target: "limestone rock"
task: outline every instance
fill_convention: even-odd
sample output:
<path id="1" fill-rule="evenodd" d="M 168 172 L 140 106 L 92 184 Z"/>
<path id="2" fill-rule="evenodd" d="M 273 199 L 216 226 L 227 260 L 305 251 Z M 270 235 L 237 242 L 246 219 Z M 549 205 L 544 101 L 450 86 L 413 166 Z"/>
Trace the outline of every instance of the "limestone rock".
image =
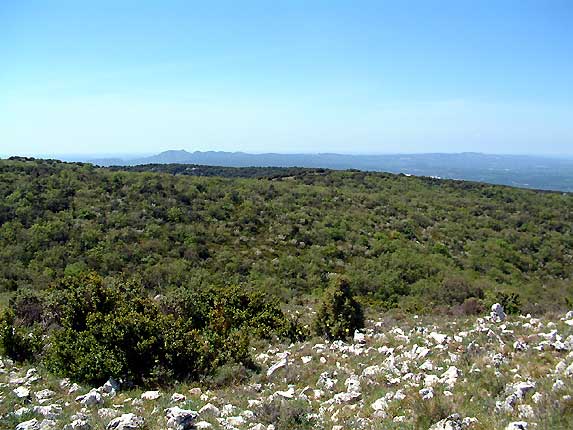
<path id="1" fill-rule="evenodd" d="M 120 415 L 120 413 L 117 409 L 111 408 L 102 408 L 97 411 L 98 415 L 100 418 L 110 420 Z"/>
<path id="2" fill-rule="evenodd" d="M 62 412 L 62 408 L 60 405 L 56 404 L 51 404 L 53 405 L 45 406 L 34 406 L 32 410 L 33 410 L 34 413 L 41 415 L 49 419 L 54 419 L 58 417 Z"/>
<path id="3" fill-rule="evenodd" d="M 528 428 L 528 423 L 523 421 L 518 421 L 520 422 L 512 422 L 509 424 L 508 425 L 505 430 L 527 430 Z"/>
<path id="4" fill-rule="evenodd" d="M 182 402 L 186 400 L 186 396 L 182 394 L 178 393 L 173 393 L 171 397 L 171 402 L 173 403 Z"/>
<path id="5" fill-rule="evenodd" d="M 165 415 L 167 419 L 167 426 L 172 429 L 179 430 L 189 430 L 193 428 L 198 415 L 197 411 L 182 409 L 176 406 L 166 409 L 165 410 Z"/>
<path id="6" fill-rule="evenodd" d="M 140 430 L 144 428 L 144 420 L 143 418 L 132 413 L 128 413 L 114 419 L 107 425 L 106 430 Z"/>
<path id="7" fill-rule="evenodd" d="M 65 426 L 64 425 L 64 430 L 90 430 L 91 426 L 88 421 L 84 419 L 78 418 L 73 421 Z"/>
<path id="8" fill-rule="evenodd" d="M 158 391 L 147 391 L 143 393 L 140 396 L 142 400 L 146 400 L 151 401 L 159 399 L 161 397 L 161 393 Z"/>
<path id="9" fill-rule="evenodd" d="M 199 411 L 199 414 L 202 415 L 207 414 L 211 415 L 215 417 L 220 417 L 221 413 L 220 409 L 214 405 L 210 403 L 208 403 L 202 407 Z"/>
<path id="10" fill-rule="evenodd" d="M 288 358 L 286 357 L 273 364 L 267 371 L 267 377 L 271 376 L 273 373 L 279 369 L 284 367 L 287 366 L 288 362 Z"/>
<path id="11" fill-rule="evenodd" d="M 498 303 L 496 303 L 492 305 L 491 309 L 490 318 L 495 322 L 502 322 L 506 319 L 506 315 L 504 311 L 504 309 L 502 305 Z"/>
<path id="12" fill-rule="evenodd" d="M 40 402 L 48 400 L 56 395 L 57 394 L 53 391 L 48 389 L 44 389 L 35 393 L 35 395 L 36 399 Z"/>
<path id="13" fill-rule="evenodd" d="M 14 394 L 19 398 L 23 399 L 24 398 L 29 398 L 30 396 L 30 391 L 28 388 L 21 386 L 13 390 Z"/>
<path id="14" fill-rule="evenodd" d="M 30 419 L 32 420 L 25 421 L 21 423 L 20 423 L 16 426 L 16 430 L 40 430 L 40 424 L 37 419 Z"/>
<path id="15" fill-rule="evenodd" d="M 76 397 L 76 402 L 78 402 L 85 406 L 92 406 L 96 405 L 101 404 L 103 403 L 103 399 L 101 394 L 95 389 L 91 389 L 87 394 L 80 396 Z"/>
<path id="16" fill-rule="evenodd" d="M 431 426 L 429 430 L 463 430 L 463 425 L 462 420 L 459 414 L 453 414 Z"/>
<path id="17" fill-rule="evenodd" d="M 105 394 L 112 396 L 117 392 L 120 390 L 120 385 L 114 378 L 110 377 L 98 391 Z"/>

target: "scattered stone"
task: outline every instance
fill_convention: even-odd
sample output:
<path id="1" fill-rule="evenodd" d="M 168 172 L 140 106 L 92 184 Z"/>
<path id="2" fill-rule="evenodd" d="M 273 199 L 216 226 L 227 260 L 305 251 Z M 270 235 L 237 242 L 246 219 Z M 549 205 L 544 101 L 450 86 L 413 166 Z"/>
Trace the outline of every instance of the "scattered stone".
<path id="1" fill-rule="evenodd" d="M 95 389 L 91 389 L 87 394 L 80 396 L 76 397 L 75 401 L 80 403 L 85 406 L 92 406 L 96 405 L 103 404 L 103 400 L 102 395 Z"/>
<path id="2" fill-rule="evenodd" d="M 271 366 L 267 371 L 267 377 L 271 376 L 273 373 L 279 369 L 284 367 L 287 366 L 288 362 L 288 358 L 286 357 L 283 358 L 276 363 Z"/>
<path id="3" fill-rule="evenodd" d="M 525 394 L 535 389 L 536 384 L 534 382 L 528 381 L 523 381 L 525 382 L 520 382 L 509 386 L 510 391 L 514 391 L 512 392 L 520 399 L 524 399 L 522 398 L 526 395 Z"/>
<path id="4" fill-rule="evenodd" d="M 135 429 L 140 430 L 144 428 L 144 424 L 145 422 L 143 418 L 132 413 L 128 413 L 114 419 L 107 425 L 106 430 L 131 430 Z"/>
<path id="5" fill-rule="evenodd" d="M 56 425 L 56 421 L 49 419 L 45 419 L 40 422 L 40 430 L 55 430 Z"/>
<path id="6" fill-rule="evenodd" d="M 116 409 L 112 408 L 102 408 L 97 411 L 99 417 L 103 419 L 110 420 L 119 416 L 120 412 Z"/>
<path id="7" fill-rule="evenodd" d="M 458 368 L 454 366 L 451 366 L 441 375 L 440 382 L 444 384 L 451 389 L 452 388 L 453 388 L 457 381 L 461 373 Z"/>
<path id="8" fill-rule="evenodd" d="M 64 430 L 90 430 L 91 426 L 87 420 L 78 418 L 74 420 L 70 423 L 65 426 L 64 425 Z"/>
<path id="9" fill-rule="evenodd" d="M 518 414 L 520 418 L 533 418 L 535 414 L 533 408 L 529 405 L 518 405 Z"/>
<path id="10" fill-rule="evenodd" d="M 110 395 L 112 398 L 120 389 L 120 385 L 114 378 L 110 377 L 98 391 L 102 393 Z"/>
<path id="11" fill-rule="evenodd" d="M 520 422 L 512 422 L 504 429 L 507 430 L 527 430 L 528 428 L 528 423 L 523 421 L 518 421 Z"/>
<path id="12" fill-rule="evenodd" d="M 354 375 L 352 375 L 346 379 L 345 384 L 346 387 L 348 392 L 360 392 L 361 390 L 360 382 L 358 376 Z"/>
<path id="13" fill-rule="evenodd" d="M 419 394 L 420 394 L 423 400 L 428 400 L 433 398 L 434 397 L 434 393 L 433 388 L 429 387 L 430 388 L 424 388 L 420 390 L 419 389 Z"/>
<path id="14" fill-rule="evenodd" d="M 463 423 L 461 418 L 459 414 L 453 414 L 431 426 L 429 430 L 463 430 Z"/>
<path id="15" fill-rule="evenodd" d="M 189 430 L 194 428 L 195 421 L 199 414 L 195 411 L 190 410 L 182 409 L 176 406 L 166 409 L 165 410 L 165 416 L 167 420 L 167 427 L 172 429 L 179 430 Z"/>
<path id="16" fill-rule="evenodd" d="M 50 399 L 56 395 L 57 394 L 53 391 L 48 389 L 44 389 L 35 393 L 35 395 L 36 399 L 40 402 L 46 401 Z"/>
<path id="17" fill-rule="evenodd" d="M 553 385 L 552 384 L 552 389 L 553 391 L 557 391 L 561 390 L 565 388 L 565 384 L 564 383 L 561 379 L 557 379 Z"/>
<path id="18" fill-rule="evenodd" d="M 151 401 L 159 399 L 161 397 L 161 393 L 158 391 L 147 391 L 143 393 L 140 396 L 142 400 L 146 400 Z"/>
<path id="19" fill-rule="evenodd" d="M 327 372 L 323 372 L 319 377 L 318 381 L 317 382 L 317 386 L 329 391 L 333 389 L 337 382 L 337 380 L 331 378 L 329 373 Z"/>
<path id="20" fill-rule="evenodd" d="M 291 386 L 288 390 L 284 391 L 279 391 L 275 392 L 275 395 L 285 398 L 291 399 L 294 398 L 295 391 L 294 387 Z"/>
<path id="21" fill-rule="evenodd" d="M 231 417 L 227 417 L 225 420 L 227 424 L 233 427 L 239 427 L 245 424 L 246 421 L 245 420 L 242 416 L 229 416 Z"/>
<path id="22" fill-rule="evenodd" d="M 183 402 L 186 400 L 186 396 L 182 394 L 178 393 L 173 393 L 171 397 L 171 401 L 172 403 Z"/>
<path id="23" fill-rule="evenodd" d="M 70 395 L 76 393 L 76 392 L 81 390 L 81 386 L 76 383 L 73 383 L 70 387 L 68 391 L 68 395 L 69 393 Z"/>
<path id="24" fill-rule="evenodd" d="M 17 397 L 21 399 L 28 398 L 30 397 L 30 391 L 28 388 L 21 386 L 20 386 L 13 390 L 13 392 Z"/>
<path id="25" fill-rule="evenodd" d="M 205 405 L 199 410 L 199 414 L 202 415 L 208 414 L 218 418 L 221 414 L 221 413 L 220 409 L 214 405 L 210 403 L 209 403 Z"/>
<path id="26" fill-rule="evenodd" d="M 344 393 L 339 393 L 334 396 L 333 398 L 334 402 L 338 404 L 345 403 L 350 403 L 357 400 L 361 397 L 361 393 L 359 392 L 342 392 Z"/>
<path id="27" fill-rule="evenodd" d="M 41 415 L 49 419 L 54 419 L 58 417 L 62 412 L 62 408 L 60 405 L 56 404 L 52 404 L 48 406 L 34 406 L 32 409 L 34 413 Z"/>
<path id="28" fill-rule="evenodd" d="M 200 387 L 196 387 L 189 389 L 189 393 L 191 396 L 198 397 L 202 395 L 202 391 Z"/>
<path id="29" fill-rule="evenodd" d="M 14 414 L 16 417 L 20 417 L 25 414 L 29 413 L 31 411 L 30 408 L 26 407 L 22 407 L 18 409 L 14 412 Z"/>
<path id="30" fill-rule="evenodd" d="M 466 417 L 462 420 L 462 424 L 464 428 L 470 427 L 478 422 L 478 419 L 474 417 Z"/>
<path id="31" fill-rule="evenodd" d="M 447 335 L 435 332 L 431 332 L 429 336 L 432 339 L 439 345 L 443 345 L 447 343 L 448 339 L 448 337 Z"/>
<path id="32" fill-rule="evenodd" d="M 513 347 L 515 351 L 526 351 L 528 348 L 527 344 L 518 340 L 514 342 Z"/>
<path id="33" fill-rule="evenodd" d="M 355 330 L 353 340 L 357 343 L 366 343 L 366 338 L 365 334 L 360 332 L 359 330 Z"/>
<path id="34" fill-rule="evenodd" d="M 501 322 L 505 321 L 506 317 L 503 306 L 498 303 L 496 303 L 492 305 L 491 309 L 490 318 L 491 318 L 493 322 Z"/>
<path id="35" fill-rule="evenodd" d="M 40 430 L 40 424 L 36 418 L 20 423 L 16 426 L 16 430 Z"/>
<path id="36" fill-rule="evenodd" d="M 226 417 L 231 415 L 235 412 L 236 408 L 236 407 L 230 404 L 225 404 L 222 408 L 221 412 L 221 416 Z"/>

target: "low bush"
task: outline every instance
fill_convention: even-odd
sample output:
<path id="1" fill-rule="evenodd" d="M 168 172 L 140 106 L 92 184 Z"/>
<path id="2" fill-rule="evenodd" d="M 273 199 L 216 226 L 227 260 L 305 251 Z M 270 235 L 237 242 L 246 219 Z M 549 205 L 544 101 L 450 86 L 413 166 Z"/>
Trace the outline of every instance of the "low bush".
<path id="1" fill-rule="evenodd" d="M 509 293 L 499 292 L 496 296 L 496 301 L 503 306 L 504 310 L 507 314 L 519 314 L 521 310 L 521 299 L 518 293 Z"/>
<path id="2" fill-rule="evenodd" d="M 246 291 L 238 287 L 213 288 L 195 292 L 185 289 L 171 297 L 153 299 L 135 282 L 105 282 L 98 274 L 88 273 L 65 277 L 49 290 L 44 301 L 36 303 L 33 308 L 40 311 L 26 313 L 34 316 L 33 320 L 50 321 L 44 327 L 50 346 L 43 358 L 49 368 L 74 380 L 95 384 L 103 382 L 110 376 L 131 384 L 152 385 L 169 383 L 175 380 L 198 379 L 229 363 L 249 368 L 254 367 L 249 351 L 249 341 L 252 336 L 269 337 L 276 334 L 283 335 L 287 329 L 287 321 L 276 302 L 270 301 L 261 293 Z M 5 313 L 0 325 L 2 346 L 8 355 L 20 361 L 38 356 L 38 344 L 30 329 L 20 328 L 15 314 L 16 306 Z"/>
<path id="3" fill-rule="evenodd" d="M 314 332 L 329 339 L 343 339 L 352 335 L 356 329 L 364 328 L 364 318 L 362 309 L 360 305 L 355 299 L 352 293 L 349 282 L 346 278 L 337 275 L 332 278 L 330 284 L 324 292 L 313 323 Z"/>
<path id="4" fill-rule="evenodd" d="M 18 361 L 30 361 L 36 358 L 42 349 L 42 331 L 38 324 L 34 324 L 30 328 L 17 319 L 15 313 L 11 308 L 4 312 L 0 318 L 0 346 L 2 347 L 3 353 L 12 359 Z"/>
<path id="5" fill-rule="evenodd" d="M 265 402 L 255 410 L 255 415 L 260 422 L 269 425 L 273 425 L 276 430 L 301 429 L 299 430 L 316 428 L 316 421 L 313 417 L 311 408 L 307 403 L 301 400 L 288 400 L 277 398 L 269 402 Z"/>

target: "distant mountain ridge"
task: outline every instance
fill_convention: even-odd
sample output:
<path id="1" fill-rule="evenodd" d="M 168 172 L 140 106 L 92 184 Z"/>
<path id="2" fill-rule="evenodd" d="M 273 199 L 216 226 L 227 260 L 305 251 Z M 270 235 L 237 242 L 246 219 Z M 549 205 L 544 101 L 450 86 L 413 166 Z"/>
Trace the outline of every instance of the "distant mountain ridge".
<path id="1" fill-rule="evenodd" d="M 331 153 L 303 154 L 287 154 L 271 153 L 253 154 L 241 152 L 206 151 L 189 152 L 185 150 L 168 150 L 153 156 L 128 159 L 109 158 L 84 160 L 102 166 L 122 165 L 129 166 L 148 164 L 169 164 L 173 163 L 205 165 L 229 167 L 294 167 L 340 169 L 354 169 L 368 171 L 381 171 L 453 179 L 467 180 L 527 188 L 573 192 L 573 159 L 518 155 L 496 155 L 470 152 L 458 153 L 394 154 L 376 155 L 351 155 Z"/>

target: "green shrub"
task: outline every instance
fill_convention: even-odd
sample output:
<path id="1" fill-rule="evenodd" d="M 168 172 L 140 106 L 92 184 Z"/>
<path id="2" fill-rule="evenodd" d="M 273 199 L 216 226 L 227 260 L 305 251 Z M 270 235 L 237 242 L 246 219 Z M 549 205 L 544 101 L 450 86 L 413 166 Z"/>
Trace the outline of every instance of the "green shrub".
<path id="1" fill-rule="evenodd" d="M 309 404 L 301 400 L 288 400 L 277 398 L 270 402 L 266 402 L 259 406 L 255 411 L 255 415 L 258 421 L 265 424 L 271 424 L 278 430 L 300 429 L 299 430 L 316 428 L 316 421 L 312 414 Z"/>
<path id="2" fill-rule="evenodd" d="M 130 284 L 112 285 L 105 285 L 102 279 L 94 273 L 66 278 L 59 285 L 52 298 L 51 307 L 60 327 L 52 333 L 52 343 L 47 362 L 52 369 L 73 379 L 93 383 L 101 383 L 111 376 L 120 379 L 141 383 L 149 376 L 156 365 L 165 362 L 164 336 L 168 326 L 166 317 L 160 313 L 157 303 L 139 294 L 136 287 Z"/>
<path id="3" fill-rule="evenodd" d="M 42 336 L 40 327 L 36 324 L 31 327 L 22 326 L 17 319 L 13 309 L 9 309 L 4 312 L 0 318 L 0 344 L 4 354 L 13 359 L 20 362 L 34 359 L 41 352 L 42 346 Z"/>
<path id="4" fill-rule="evenodd" d="M 261 291 L 246 291 L 237 286 L 232 286 L 212 290 L 213 301 L 209 317 L 211 327 L 215 332 L 225 333 L 234 328 L 248 328 L 251 334 L 258 337 L 269 338 L 278 332 L 284 331 L 287 322 L 277 300 L 270 301 Z"/>
<path id="5" fill-rule="evenodd" d="M 216 388 L 221 388 L 240 384 L 246 381 L 249 375 L 249 369 L 242 364 L 231 362 L 230 363 L 223 365 L 216 369 L 211 377 L 206 380 L 207 385 Z"/>
<path id="6" fill-rule="evenodd" d="M 44 304 L 42 296 L 38 293 L 28 289 L 20 289 L 9 301 L 9 306 L 14 312 L 16 320 L 23 326 L 30 327 L 36 323 L 40 323 L 46 317 L 45 313 Z"/>
<path id="7" fill-rule="evenodd" d="M 331 281 L 330 285 L 324 292 L 313 323 L 314 332 L 329 339 L 342 339 L 353 335 L 354 331 L 363 327 L 364 323 L 363 311 L 360 305 L 354 298 L 348 280 L 341 276 L 335 276 Z"/>
<path id="8" fill-rule="evenodd" d="M 496 293 L 494 301 L 491 303 L 500 303 L 503 307 L 505 313 L 510 314 L 519 314 L 521 310 L 521 300 L 519 294 L 515 293 L 506 293 L 501 291 Z"/>
<path id="9" fill-rule="evenodd" d="M 309 338 L 310 334 L 309 328 L 302 323 L 300 319 L 300 315 L 296 314 L 297 315 L 287 318 L 285 327 L 282 333 L 287 338 L 292 342 L 300 342 L 304 341 Z"/>
<path id="10" fill-rule="evenodd" d="M 101 383 L 111 376 L 132 383 L 146 385 L 166 384 L 174 380 L 197 379 L 213 373 L 218 368 L 228 363 L 236 363 L 247 368 L 254 368 L 249 349 L 249 339 L 254 336 L 268 337 L 285 332 L 286 320 L 276 302 L 269 301 L 260 293 L 245 291 L 237 287 L 209 288 L 203 291 L 185 290 L 159 300 L 152 299 L 134 282 L 106 283 L 98 275 L 91 273 L 66 278 L 51 290 L 48 306 L 58 328 L 51 333 L 51 347 L 46 359 L 48 366 L 57 372 L 76 380 L 92 383 Z"/>

